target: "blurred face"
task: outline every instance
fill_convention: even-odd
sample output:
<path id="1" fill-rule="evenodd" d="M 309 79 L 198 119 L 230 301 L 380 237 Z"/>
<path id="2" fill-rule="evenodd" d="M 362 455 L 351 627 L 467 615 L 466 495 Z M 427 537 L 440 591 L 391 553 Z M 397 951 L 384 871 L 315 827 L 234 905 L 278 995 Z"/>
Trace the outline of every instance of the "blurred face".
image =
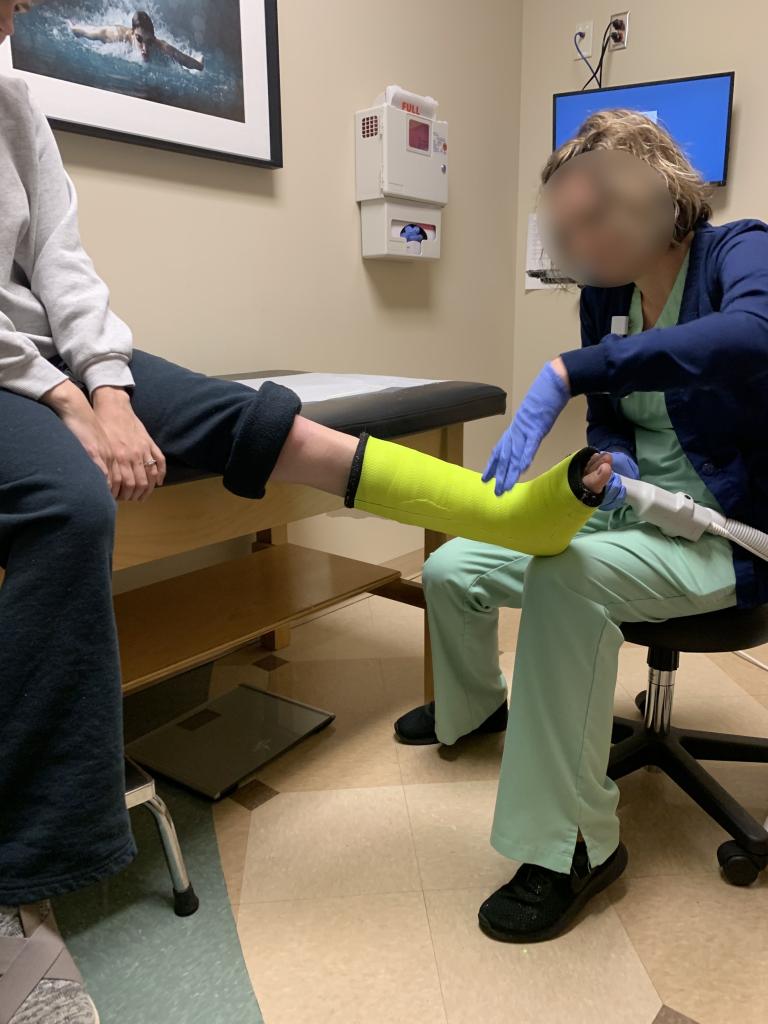
<path id="1" fill-rule="evenodd" d="M 625 285 L 643 276 L 670 247 L 674 230 L 674 203 L 663 178 L 644 161 L 627 152 L 598 150 L 582 154 L 569 160 L 556 171 L 543 189 L 540 210 L 545 247 L 557 266 L 579 283 L 607 287 Z"/>

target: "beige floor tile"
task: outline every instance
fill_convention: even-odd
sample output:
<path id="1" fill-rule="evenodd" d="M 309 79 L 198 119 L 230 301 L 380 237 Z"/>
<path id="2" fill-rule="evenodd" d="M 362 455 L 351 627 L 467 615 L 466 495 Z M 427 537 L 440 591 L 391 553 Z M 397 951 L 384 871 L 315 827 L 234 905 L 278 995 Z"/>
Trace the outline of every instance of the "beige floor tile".
<path id="1" fill-rule="evenodd" d="M 708 658 L 748 693 L 757 696 L 768 696 L 768 672 L 752 664 L 732 653 L 709 654 Z M 768 654 L 760 648 L 746 652 L 761 661 L 768 663 Z"/>
<path id="2" fill-rule="evenodd" d="M 239 902 L 246 859 L 251 816 L 249 811 L 230 799 L 225 799 L 213 805 L 214 823 L 222 869 L 231 905 L 235 908 Z"/>
<path id="3" fill-rule="evenodd" d="M 768 736 L 768 715 L 759 701 L 739 688 L 736 684 L 729 682 L 731 688 L 720 696 L 692 697 L 684 692 L 676 693 L 673 712 L 673 723 L 687 728 L 728 733 L 736 733 L 748 735 Z"/>
<path id="4" fill-rule="evenodd" d="M 680 657 L 680 666 L 677 673 L 675 695 L 693 699 L 722 699 L 724 695 L 742 697 L 745 689 L 739 682 L 731 669 L 735 664 L 737 673 L 740 665 L 751 666 L 732 655 L 724 656 L 729 660 L 727 668 L 712 655 L 683 653 Z M 767 681 L 768 674 L 764 674 Z"/>
<path id="5" fill-rule="evenodd" d="M 677 674 L 674 701 L 673 724 L 703 730 L 763 735 L 768 736 L 768 719 L 760 702 L 746 692 L 718 665 L 704 654 L 683 654 L 681 658 L 681 667 Z M 632 696 L 645 687 L 645 680 L 640 674 L 642 666 L 638 653 L 644 650 L 626 645 L 622 650 L 620 661 L 619 683 L 624 691 Z"/>
<path id="6" fill-rule="evenodd" d="M 515 609 L 501 608 L 499 612 L 499 649 L 502 651 L 513 651 L 516 649 L 520 618 L 521 613 L 519 609 Z"/>
<path id="7" fill-rule="evenodd" d="M 489 840 L 495 803 L 497 784 L 493 781 L 405 786 L 405 792 L 423 890 L 456 889 L 483 886 L 490 892 L 507 882 L 518 866 L 518 862 L 511 861 L 497 853 L 491 846 Z"/>
<path id="8" fill-rule="evenodd" d="M 511 691 L 516 655 L 516 646 L 508 650 L 501 649 L 499 656 L 499 665 L 506 679 L 508 688 Z"/>
<path id="9" fill-rule="evenodd" d="M 768 973 L 762 968 L 768 956 L 768 886 L 765 881 L 744 889 L 730 886 L 716 877 L 671 877 L 622 879 L 607 891 L 632 942 L 664 1002 L 702 1024 L 765 1024 L 768 999 Z"/>
<path id="10" fill-rule="evenodd" d="M 619 781 L 621 796 L 618 812 L 621 824 L 621 837 L 629 851 L 629 862 L 626 873 L 628 878 L 664 875 L 688 876 L 693 873 L 706 876 L 717 876 L 719 872 L 716 856 L 717 847 L 728 838 L 727 834 L 670 781 L 661 773 L 641 770 Z"/>
<path id="11" fill-rule="evenodd" d="M 398 787 L 283 793 L 252 812 L 247 858 L 240 903 L 303 899 L 376 893 L 415 891 L 421 888 L 403 789 Z"/>
<path id="12" fill-rule="evenodd" d="M 617 684 L 614 694 L 614 715 L 627 718 L 633 721 L 640 721 L 641 716 L 634 702 L 634 695 L 622 686 Z"/>
<path id="13" fill-rule="evenodd" d="M 376 651 L 378 656 L 384 658 L 423 657 L 424 612 L 416 607 L 379 597 L 370 597 L 369 603 L 373 627 L 369 639 Z"/>
<path id="14" fill-rule="evenodd" d="M 400 767 L 394 746 L 392 724 L 399 713 L 399 703 L 391 688 L 383 683 L 379 660 L 291 661 L 286 672 L 280 672 L 270 686 L 272 692 L 333 712 L 337 717 L 332 724 L 267 765 L 257 773 L 257 778 L 280 792 L 399 785 L 401 780 Z"/>
<path id="15" fill-rule="evenodd" d="M 484 889 L 425 893 L 425 898 L 449 1024 L 585 1024 L 651 1024 L 661 1003 L 615 912 L 604 897 L 596 897 L 586 914 L 570 932 L 551 942 L 528 945 L 497 943 L 483 935 L 477 925 L 477 909 L 489 893 Z"/>
<path id="16" fill-rule="evenodd" d="M 422 894 L 409 893 L 252 905 L 242 907 L 238 924 L 243 951 L 266 1023 L 275 1024 L 445 1024 L 445 1016 Z"/>
<path id="17" fill-rule="evenodd" d="M 764 673 L 731 654 L 721 655 L 709 655 L 683 652 L 680 657 L 680 666 L 676 675 L 675 702 L 682 700 L 712 699 L 721 700 L 729 696 L 741 697 L 744 691 L 768 694 L 768 673 Z M 626 643 L 621 649 L 619 666 L 619 681 L 624 688 L 633 695 L 647 687 L 647 649 Z M 750 674 L 754 671 L 764 678 L 767 684 L 762 690 L 757 681 L 753 684 L 753 690 L 741 684 L 740 674 Z M 749 671 L 742 673 L 741 665 Z"/>
<path id="18" fill-rule="evenodd" d="M 424 691 L 424 666 L 423 653 L 407 657 L 392 656 L 381 658 L 379 662 L 383 686 L 396 711 L 395 717 L 423 703 Z"/>
<path id="19" fill-rule="evenodd" d="M 355 601 L 294 628 L 292 632 L 290 646 L 278 653 L 292 661 L 305 660 L 314 661 L 356 659 L 373 656 L 366 648 L 365 638 L 372 627 L 369 599 Z"/>
<path id="20" fill-rule="evenodd" d="M 405 785 L 488 780 L 498 780 L 505 735 L 501 734 L 463 738 L 451 747 L 437 746 L 410 746 L 396 743 L 396 752 L 400 765 L 402 780 Z M 385 687 L 404 693 L 398 714 L 410 709 L 420 702 L 421 672 L 422 664 L 420 659 L 383 659 L 381 663 Z M 639 715 L 627 691 L 617 686 L 615 701 L 615 714 L 635 718 Z M 511 682 L 515 651 L 500 654 L 500 665 L 508 681 Z"/>
<path id="21" fill-rule="evenodd" d="M 504 741 L 504 733 L 489 736 L 463 738 L 451 747 L 435 746 L 410 746 L 397 743 L 396 748 L 403 784 L 416 785 L 426 783 L 458 783 L 470 781 L 488 781 L 495 784 L 498 778 Z"/>
<path id="22" fill-rule="evenodd" d="M 619 686 L 627 693 L 633 697 L 639 692 L 646 689 L 647 683 L 648 669 L 646 659 L 648 649 L 626 643 L 620 648 L 618 674 L 617 678 Z"/>
<path id="23" fill-rule="evenodd" d="M 423 612 L 416 608 L 383 598 L 371 597 L 344 606 L 331 613 L 312 620 L 294 629 L 288 653 L 280 652 L 292 660 L 316 660 L 423 656 Z"/>
<path id="24" fill-rule="evenodd" d="M 467 737 L 450 747 L 440 745 L 412 746 L 394 742 L 395 752 L 399 762 L 403 784 L 414 784 L 437 782 L 454 782 L 474 780 L 495 780 L 498 776 L 504 739 L 504 733 L 481 737 Z M 395 717 L 423 703 L 423 659 L 419 657 L 404 659 L 382 659 L 381 666 L 385 688 L 399 701 Z M 505 669 L 509 669 L 511 655 L 503 655 L 502 662 L 507 658 Z"/>
<path id="25" fill-rule="evenodd" d="M 663 1006 L 654 1020 L 652 1024 L 698 1024 L 691 1018 L 676 1011 L 667 1006 Z"/>

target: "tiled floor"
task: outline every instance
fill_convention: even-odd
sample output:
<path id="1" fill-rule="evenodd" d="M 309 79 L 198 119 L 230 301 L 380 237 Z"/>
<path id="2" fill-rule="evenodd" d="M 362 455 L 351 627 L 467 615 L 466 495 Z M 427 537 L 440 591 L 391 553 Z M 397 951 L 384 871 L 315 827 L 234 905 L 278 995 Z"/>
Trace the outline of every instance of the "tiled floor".
<path id="1" fill-rule="evenodd" d="M 476 911 L 482 900 L 517 868 L 490 848 L 488 841 L 502 741 L 498 736 L 464 742 L 451 749 L 400 746 L 393 741 L 391 721 L 421 699 L 422 621 L 419 611 L 377 598 L 362 599 L 295 629 L 291 645 L 263 670 L 259 648 L 240 652 L 216 666 L 215 681 L 220 690 L 248 678 L 285 695 L 336 711 L 336 723 L 263 770 L 255 781 L 215 809 L 224 870 L 245 956 L 266 1024 L 481 1024 L 685 1024 L 765 1024 L 768 1010 L 768 880 L 742 890 L 720 879 L 714 854 L 725 835 L 660 773 L 639 772 L 623 781 L 620 814 L 631 863 L 625 876 L 590 906 L 590 911 L 572 931 L 553 942 L 527 947 L 494 943 L 477 930 Z M 679 722 L 705 728 L 768 735 L 768 674 L 732 656 L 687 655 L 682 663 L 674 713 Z M 721 765 L 711 769 L 761 820 L 768 810 L 768 771 L 762 766 Z M 628 647 L 623 651 L 616 703 L 622 714 L 633 714 L 632 696 L 645 685 L 644 650 Z M 512 670 L 517 616 L 505 611 L 500 636 L 505 670 Z"/>

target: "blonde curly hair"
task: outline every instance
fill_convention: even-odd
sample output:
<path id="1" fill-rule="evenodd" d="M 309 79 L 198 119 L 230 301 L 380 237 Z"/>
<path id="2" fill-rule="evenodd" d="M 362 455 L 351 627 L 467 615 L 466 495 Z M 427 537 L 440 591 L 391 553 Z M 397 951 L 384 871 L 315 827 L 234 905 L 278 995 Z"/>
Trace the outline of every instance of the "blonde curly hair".
<path id="1" fill-rule="evenodd" d="M 642 159 L 662 175 L 675 204 L 675 223 L 674 240 L 679 243 L 702 221 L 710 219 L 712 212 L 708 190 L 699 173 L 694 169 L 682 150 L 665 129 L 641 113 L 627 109 L 614 109 L 597 112 L 586 119 L 574 136 L 552 153 L 541 172 L 542 187 L 562 165 L 579 154 L 595 150 L 625 150 Z"/>

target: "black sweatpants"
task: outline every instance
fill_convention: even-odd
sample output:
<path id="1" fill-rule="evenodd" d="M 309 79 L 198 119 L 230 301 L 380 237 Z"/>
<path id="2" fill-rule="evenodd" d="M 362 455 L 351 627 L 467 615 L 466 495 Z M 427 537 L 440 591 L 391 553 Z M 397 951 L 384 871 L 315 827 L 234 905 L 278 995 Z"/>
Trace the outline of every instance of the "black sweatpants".
<path id="1" fill-rule="evenodd" d="M 0 592 L 0 904 L 19 905 L 74 890 L 124 869 L 135 854 L 124 798 L 121 698 L 118 651 L 111 595 L 111 568 L 115 507 L 104 477 L 54 411 L 41 404 L 0 388 L 0 562 L 6 573 Z M 208 378 L 143 352 L 135 352 L 131 367 L 136 380 L 133 408 L 168 459 L 223 476 L 225 487 L 244 497 L 260 498 L 301 403 L 293 391 L 267 383 L 258 392 L 237 383 Z"/>

